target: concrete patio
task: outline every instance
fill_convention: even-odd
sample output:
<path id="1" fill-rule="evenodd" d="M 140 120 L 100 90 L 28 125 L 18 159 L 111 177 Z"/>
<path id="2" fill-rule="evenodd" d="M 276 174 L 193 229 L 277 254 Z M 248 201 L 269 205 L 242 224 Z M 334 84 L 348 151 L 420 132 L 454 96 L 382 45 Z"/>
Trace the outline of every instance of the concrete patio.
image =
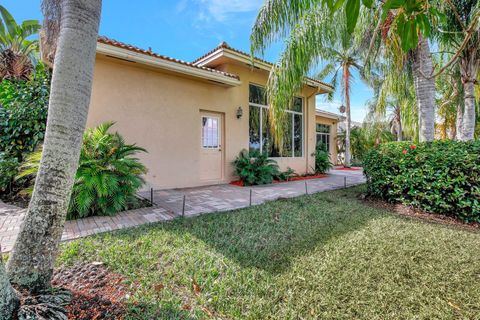
<path id="1" fill-rule="evenodd" d="M 239 187 L 231 185 L 218 185 L 183 189 L 157 190 L 153 192 L 153 198 L 154 206 L 140 209 L 126 211 L 113 216 L 92 217 L 66 222 L 61 241 L 67 241 L 99 233 L 137 226 L 149 223 L 167 221 L 183 215 L 187 217 L 213 212 L 226 211 L 256 205 L 281 198 L 287 198 L 342 188 L 356 185 L 366 182 L 361 170 L 354 171 L 346 170 L 331 170 L 325 178 L 280 183 L 271 185 L 248 187 Z M 26 210 L 0 202 L 0 243 L 3 252 L 11 251 Z M 150 200 L 150 192 L 143 192 L 139 195 Z"/>

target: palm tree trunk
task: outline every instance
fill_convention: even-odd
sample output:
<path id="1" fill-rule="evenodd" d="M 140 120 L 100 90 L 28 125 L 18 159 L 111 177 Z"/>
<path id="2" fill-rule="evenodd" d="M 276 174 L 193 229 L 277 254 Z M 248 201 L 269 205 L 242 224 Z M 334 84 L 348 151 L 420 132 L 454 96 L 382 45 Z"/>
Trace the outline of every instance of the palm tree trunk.
<path id="1" fill-rule="evenodd" d="M 474 139 L 475 125 L 476 123 L 474 87 L 477 73 L 479 67 L 480 59 L 476 59 L 476 54 L 467 54 L 460 60 L 460 68 L 463 86 L 464 86 L 464 107 L 461 122 L 461 130 L 459 136 L 459 140 L 464 141 L 470 141 Z"/>
<path id="2" fill-rule="evenodd" d="M 456 124 L 455 135 L 455 139 L 461 141 L 462 139 L 461 134 L 462 136 L 463 128 L 463 123 L 464 109 L 462 105 L 458 105 L 457 107 Z"/>
<path id="3" fill-rule="evenodd" d="M 86 124 L 92 85 L 93 71 L 102 0 L 63 0 L 59 39 L 54 64 L 46 132 L 41 162 L 32 196 L 25 219 L 7 265 L 7 269 L 12 282 L 34 291 L 38 289 L 49 287 L 57 252 L 63 229 L 75 174 L 78 164 L 82 137 Z"/>
<path id="4" fill-rule="evenodd" d="M 398 105 L 395 109 L 395 117 L 396 125 L 397 137 L 397 141 L 403 141 L 403 131 L 401 117 L 401 111 L 399 106 Z"/>
<path id="5" fill-rule="evenodd" d="M 431 141 L 434 139 L 435 125 L 435 80 L 432 78 L 427 78 L 433 74 L 432 59 L 427 39 L 420 38 L 414 53 L 413 70 L 414 82 L 418 106 L 419 122 L 419 141 Z"/>
<path id="6" fill-rule="evenodd" d="M 13 314 L 14 315 L 19 305 L 19 297 L 16 291 L 11 285 L 3 263 L 2 255 L 0 250 L 0 319 L 14 319 Z"/>
<path id="7" fill-rule="evenodd" d="M 350 67 L 348 63 L 343 63 L 343 84 L 345 104 L 346 119 L 345 140 L 345 160 L 344 167 L 351 167 L 351 147 L 350 143 L 351 127 L 351 122 L 350 99 L 350 72 L 349 67 Z"/>

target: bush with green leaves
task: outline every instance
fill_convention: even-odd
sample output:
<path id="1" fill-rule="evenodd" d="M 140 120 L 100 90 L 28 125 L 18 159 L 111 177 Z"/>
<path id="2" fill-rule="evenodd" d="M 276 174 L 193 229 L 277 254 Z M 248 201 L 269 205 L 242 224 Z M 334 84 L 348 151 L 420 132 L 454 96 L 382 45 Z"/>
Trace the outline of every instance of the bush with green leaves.
<path id="1" fill-rule="evenodd" d="M 315 152 L 313 155 L 315 156 L 315 173 L 320 174 L 322 174 L 326 172 L 333 167 L 333 165 L 330 161 L 330 156 L 327 150 L 327 149 L 326 145 L 322 143 L 318 143 L 316 147 Z"/>
<path id="2" fill-rule="evenodd" d="M 50 86 L 50 73 L 44 68 L 42 64 L 38 64 L 35 72 L 30 80 L 26 81 L 3 80 L 0 84 L 0 152 L 6 152 L 11 156 L 22 160 L 23 155 L 34 151 L 37 145 L 42 143 L 46 127 Z"/>
<path id="3" fill-rule="evenodd" d="M 85 131 L 81 151 L 80 160 L 75 179 L 67 219 L 74 219 L 97 215 L 111 215 L 137 206 L 138 200 L 136 193 L 145 183 L 142 177 L 147 171 L 146 167 L 134 156 L 139 152 L 146 152 L 146 150 L 133 144 L 126 144 L 121 134 L 108 132 L 114 123 L 108 122 L 94 128 L 90 128 Z M 32 182 L 37 173 L 41 156 L 41 149 L 26 158 L 16 179 L 30 178 Z M 24 191 L 31 192 L 32 186 Z"/>
<path id="4" fill-rule="evenodd" d="M 17 172 L 19 164 L 17 159 L 14 157 L 9 157 L 4 153 L 0 153 L 0 192 L 6 191 L 9 187 L 13 179 Z"/>
<path id="5" fill-rule="evenodd" d="M 268 158 L 267 154 L 254 150 L 250 151 L 242 150 L 239 155 L 234 161 L 233 164 L 235 168 L 235 173 L 246 186 L 268 184 L 272 183 L 274 179 L 280 175 L 280 171 L 277 162 Z"/>
<path id="6" fill-rule="evenodd" d="M 455 216 L 467 222 L 480 222 L 480 141 L 465 142 L 449 141 L 436 141 L 414 145 L 406 142 L 394 142 L 383 144 L 367 152 L 364 158 L 364 172 L 367 178 L 368 194 L 393 202 L 398 202 L 415 207 L 429 212 Z"/>

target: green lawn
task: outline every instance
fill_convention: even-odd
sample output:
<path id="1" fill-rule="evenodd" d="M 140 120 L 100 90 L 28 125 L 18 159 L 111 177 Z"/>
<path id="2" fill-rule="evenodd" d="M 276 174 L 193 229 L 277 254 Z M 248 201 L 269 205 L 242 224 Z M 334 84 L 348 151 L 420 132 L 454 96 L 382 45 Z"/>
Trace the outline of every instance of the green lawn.
<path id="1" fill-rule="evenodd" d="M 131 307 L 128 319 L 206 319 L 214 317 L 226 319 L 480 319 L 480 233 L 401 217 L 384 210 L 371 208 L 355 198 L 363 187 L 352 188 L 268 203 L 263 205 L 222 214 L 215 214 L 91 237 L 64 245 L 59 264 L 68 264 L 80 261 L 102 261 L 113 270 L 124 275 L 132 285 Z M 201 292 L 197 294 L 192 289 L 192 278 L 201 286 Z M 184 304 L 190 305 L 192 310 L 183 310 Z M 164 289 L 158 290 L 158 284 L 164 285 Z"/>

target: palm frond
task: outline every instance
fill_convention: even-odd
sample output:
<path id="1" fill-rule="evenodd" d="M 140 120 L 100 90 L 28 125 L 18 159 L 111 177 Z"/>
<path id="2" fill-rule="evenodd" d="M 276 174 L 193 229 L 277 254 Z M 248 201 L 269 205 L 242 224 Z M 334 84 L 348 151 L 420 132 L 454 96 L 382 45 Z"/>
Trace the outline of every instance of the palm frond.
<path id="1" fill-rule="evenodd" d="M 319 5 L 323 1 L 319 0 L 266 0 L 258 14 L 251 33 L 251 50 L 252 54 L 259 53 L 263 54 L 263 50 L 275 41 L 286 36 L 301 20 L 305 14 L 313 8 Z"/>

